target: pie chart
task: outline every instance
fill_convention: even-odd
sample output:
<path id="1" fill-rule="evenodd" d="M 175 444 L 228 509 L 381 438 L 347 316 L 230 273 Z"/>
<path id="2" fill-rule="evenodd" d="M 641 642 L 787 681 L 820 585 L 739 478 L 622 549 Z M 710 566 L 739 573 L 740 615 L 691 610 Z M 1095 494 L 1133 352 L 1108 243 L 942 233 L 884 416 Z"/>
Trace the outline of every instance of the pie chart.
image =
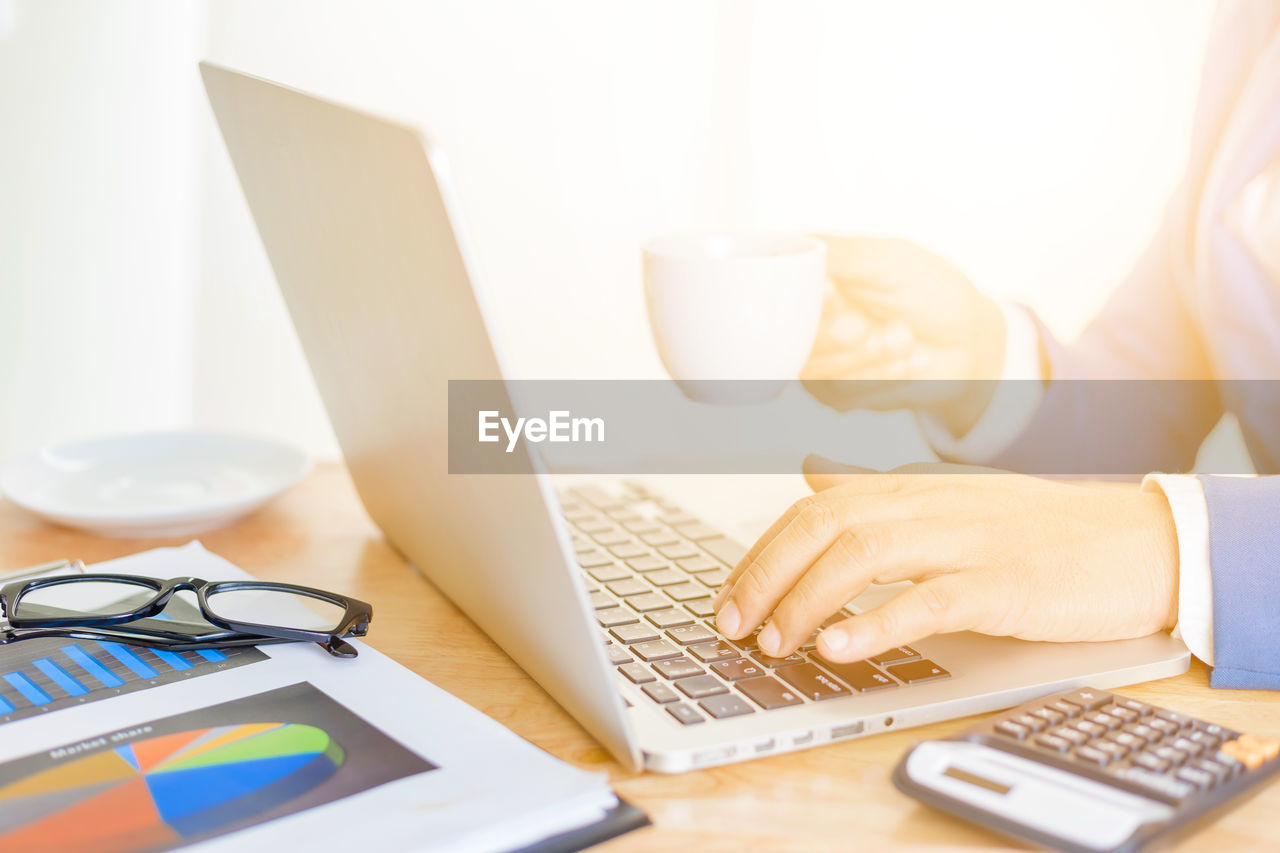
<path id="1" fill-rule="evenodd" d="M 119 853 L 172 846 L 255 817 L 308 792 L 332 776 L 344 762 L 344 751 L 324 730 L 308 725 L 289 723 L 257 723 L 198 729 L 148 738 L 74 758 L 0 787 L 0 850 L 48 853 Z"/>

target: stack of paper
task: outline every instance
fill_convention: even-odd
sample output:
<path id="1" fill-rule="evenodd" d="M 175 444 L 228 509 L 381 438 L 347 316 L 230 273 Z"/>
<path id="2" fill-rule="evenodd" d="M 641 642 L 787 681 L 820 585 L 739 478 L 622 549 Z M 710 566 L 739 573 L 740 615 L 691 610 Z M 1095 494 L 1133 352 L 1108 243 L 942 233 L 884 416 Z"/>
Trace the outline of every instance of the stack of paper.
<path id="1" fill-rule="evenodd" d="M 541 840 L 620 815 L 604 776 L 582 772 L 548 755 L 472 708 L 361 643 L 357 660 L 336 660 L 309 643 L 178 654 L 86 640 L 39 639 L 0 647 L 0 849 L 31 851 L 151 851 L 196 844 L 201 851 L 292 850 L 507 850 L 533 845 Z M 182 548 L 156 550 L 92 567 L 91 571 L 216 580 L 247 578 L 246 573 L 194 543 Z"/>

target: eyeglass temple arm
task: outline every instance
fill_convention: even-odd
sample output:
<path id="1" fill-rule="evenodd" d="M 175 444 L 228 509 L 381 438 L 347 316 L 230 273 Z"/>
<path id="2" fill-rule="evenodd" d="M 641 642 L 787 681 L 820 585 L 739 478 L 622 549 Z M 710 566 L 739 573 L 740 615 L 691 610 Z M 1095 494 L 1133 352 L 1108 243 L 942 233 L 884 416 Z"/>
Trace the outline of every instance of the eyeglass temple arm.
<path id="1" fill-rule="evenodd" d="M 346 642 L 341 638 L 335 635 L 330 637 L 327 641 L 317 643 L 331 655 L 338 658 L 347 659 L 357 658 L 358 652 L 355 647 Z"/>

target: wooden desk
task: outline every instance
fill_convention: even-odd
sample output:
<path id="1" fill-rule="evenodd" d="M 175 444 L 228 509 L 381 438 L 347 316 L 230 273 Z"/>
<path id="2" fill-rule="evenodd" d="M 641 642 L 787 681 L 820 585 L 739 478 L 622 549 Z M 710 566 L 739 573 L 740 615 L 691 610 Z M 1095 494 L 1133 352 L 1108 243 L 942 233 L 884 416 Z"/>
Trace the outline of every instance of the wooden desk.
<path id="1" fill-rule="evenodd" d="M 958 720 L 680 776 L 637 774 L 624 770 L 502 652 L 386 545 L 363 511 L 342 466 L 321 465 L 309 479 L 264 510 L 237 525 L 199 537 L 208 548 L 261 577 L 334 589 L 368 600 L 376 607 L 370 644 L 560 758 L 586 769 L 609 772 L 619 793 L 646 811 L 656 825 L 606 845 L 611 852 L 664 848 L 687 851 L 752 850 L 990 849 L 1010 846 L 999 837 L 918 805 L 893 789 L 887 775 L 899 756 L 917 739 L 944 736 L 970 723 Z M 1280 693 L 1210 690 L 1205 668 L 1197 662 L 1183 676 L 1124 689 L 1127 694 L 1245 730 L 1280 736 Z M 65 557 L 95 562 L 162 545 L 182 544 L 181 540 L 110 540 L 46 525 L 0 501 L 0 567 L 17 567 Z M 1183 850 L 1228 851 L 1280 849 L 1280 784 L 1274 784 L 1184 844 Z"/>

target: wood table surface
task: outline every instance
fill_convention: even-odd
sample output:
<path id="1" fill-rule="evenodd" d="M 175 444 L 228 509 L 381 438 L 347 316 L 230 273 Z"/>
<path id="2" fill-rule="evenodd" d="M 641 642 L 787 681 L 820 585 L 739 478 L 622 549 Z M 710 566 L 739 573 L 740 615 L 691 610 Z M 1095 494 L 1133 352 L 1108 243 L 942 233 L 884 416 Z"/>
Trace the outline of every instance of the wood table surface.
<path id="1" fill-rule="evenodd" d="M 949 735 L 974 721 L 960 719 L 677 776 L 633 772 L 622 767 L 457 609 L 386 544 L 361 507 L 343 466 L 323 463 L 300 485 L 241 523 L 198 537 L 207 548 L 262 578 L 307 584 L 347 593 L 373 603 L 376 616 L 367 642 L 562 760 L 589 770 L 608 772 L 618 793 L 646 811 L 655 825 L 600 847 L 607 853 L 663 848 L 701 853 L 723 850 L 970 850 L 1019 848 L 998 836 L 923 806 L 895 791 L 888 778 L 894 763 L 915 740 Z M 1205 666 L 1194 660 L 1189 673 L 1122 689 L 1124 694 L 1247 731 L 1280 736 L 1280 692 L 1210 690 Z M 190 539 L 107 539 L 44 524 L 6 502 L 0 502 L 0 570 L 66 557 L 95 562 Z M 1280 784 L 1274 784 L 1180 844 L 1179 850 L 1280 850 Z M 376 850 L 376 829 L 369 839 Z"/>

